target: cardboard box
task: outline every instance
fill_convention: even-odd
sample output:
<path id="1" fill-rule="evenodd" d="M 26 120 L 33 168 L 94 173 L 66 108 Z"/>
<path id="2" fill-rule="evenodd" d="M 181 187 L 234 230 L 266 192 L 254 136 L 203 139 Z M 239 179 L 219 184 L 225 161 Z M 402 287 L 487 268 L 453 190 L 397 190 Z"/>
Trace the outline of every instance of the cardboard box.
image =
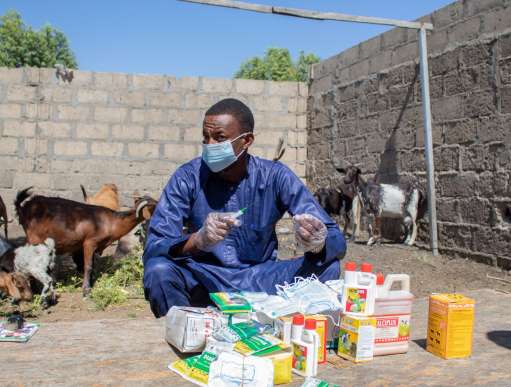
<path id="1" fill-rule="evenodd" d="M 342 314 L 339 333 L 338 355 L 346 359 L 356 362 L 368 361 L 373 359 L 374 345 L 376 325 L 376 320 L 374 317 L 366 316 L 359 316 L 344 314 Z"/>
<path id="2" fill-rule="evenodd" d="M 430 296 L 429 307 L 427 341 L 427 350 L 432 353 L 438 356 L 446 359 L 455 358 L 463 358 L 471 356 L 472 346 L 474 315 L 474 300 L 459 294 L 436 294 Z"/>
<path id="3" fill-rule="evenodd" d="M 320 339 L 320 346 L 318 352 L 318 364 L 326 363 L 326 356 L 327 334 L 328 325 L 327 321 L 327 317 L 323 315 L 306 315 L 304 319 L 312 319 L 316 320 L 316 331 Z"/>
<path id="4" fill-rule="evenodd" d="M 267 355 L 258 355 L 258 356 L 270 359 L 272 361 L 274 369 L 274 384 L 277 385 L 283 384 L 287 384 L 292 382 L 292 351 L 290 346 L 281 346 L 280 350 L 276 352 L 271 353 Z"/>

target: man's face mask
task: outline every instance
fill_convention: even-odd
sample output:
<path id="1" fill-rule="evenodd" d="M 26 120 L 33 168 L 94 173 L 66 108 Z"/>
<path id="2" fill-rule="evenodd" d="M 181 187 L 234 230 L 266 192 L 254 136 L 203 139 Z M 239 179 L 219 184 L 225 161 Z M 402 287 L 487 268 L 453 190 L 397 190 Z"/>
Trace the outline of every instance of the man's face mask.
<path id="1" fill-rule="evenodd" d="M 235 162 L 246 151 L 244 150 L 238 155 L 235 154 L 232 144 L 233 142 L 246 135 L 248 133 L 244 133 L 234 139 L 230 141 L 224 141 L 219 143 L 211 144 L 203 144 L 202 158 L 206 164 L 212 172 L 219 172 L 223 170 Z"/>

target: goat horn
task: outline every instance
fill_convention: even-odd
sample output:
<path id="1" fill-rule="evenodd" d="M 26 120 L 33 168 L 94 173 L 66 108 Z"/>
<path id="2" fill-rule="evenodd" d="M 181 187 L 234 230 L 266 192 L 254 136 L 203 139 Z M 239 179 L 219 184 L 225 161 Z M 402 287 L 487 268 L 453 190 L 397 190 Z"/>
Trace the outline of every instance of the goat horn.
<path id="1" fill-rule="evenodd" d="M 138 220 L 139 216 L 139 213 L 142 208 L 148 205 L 148 201 L 146 200 L 144 200 L 140 203 L 139 204 L 136 209 L 136 217 Z"/>

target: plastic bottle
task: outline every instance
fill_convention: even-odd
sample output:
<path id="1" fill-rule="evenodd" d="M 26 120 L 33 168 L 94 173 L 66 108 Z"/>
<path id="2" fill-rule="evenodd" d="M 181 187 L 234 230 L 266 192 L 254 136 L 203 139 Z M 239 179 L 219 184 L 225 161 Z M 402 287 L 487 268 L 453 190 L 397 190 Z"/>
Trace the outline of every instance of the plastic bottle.
<path id="1" fill-rule="evenodd" d="M 385 278 L 384 274 L 380 272 L 376 274 L 376 278 L 377 292 L 376 297 L 379 298 L 384 297 L 385 291 L 385 287 L 383 286 L 384 284 Z"/>
<path id="2" fill-rule="evenodd" d="M 378 286 L 378 294 L 375 301 L 374 316 L 376 319 L 376 328 L 374 356 L 403 353 L 407 353 L 409 347 L 410 327 L 410 320 L 414 296 L 410 291 L 410 279 L 408 275 L 404 274 L 390 274 L 386 276 L 384 283 Z M 392 290 L 393 286 L 398 283 L 402 286 L 400 290 Z"/>
<path id="3" fill-rule="evenodd" d="M 304 316 L 301 314 L 297 314 L 293 316 L 291 330 L 291 340 L 297 340 L 301 339 L 303 330 L 304 328 Z"/>
<path id="4" fill-rule="evenodd" d="M 307 319 L 305 322 L 305 326 L 303 330 L 301 338 L 292 341 L 293 351 L 293 371 L 298 374 L 305 377 L 317 376 L 319 345 L 319 336 L 316 331 L 316 320 L 312 319 Z"/>
<path id="5" fill-rule="evenodd" d="M 352 265 L 349 261 L 345 266 L 345 282 L 344 286 L 341 305 L 344 311 L 351 314 L 367 316 L 373 314 L 376 295 L 377 291 L 376 282 L 376 276 L 372 272 L 372 265 L 368 263 L 362 263 L 360 272 L 352 271 L 354 263 Z M 349 269 L 346 268 L 349 263 Z"/>

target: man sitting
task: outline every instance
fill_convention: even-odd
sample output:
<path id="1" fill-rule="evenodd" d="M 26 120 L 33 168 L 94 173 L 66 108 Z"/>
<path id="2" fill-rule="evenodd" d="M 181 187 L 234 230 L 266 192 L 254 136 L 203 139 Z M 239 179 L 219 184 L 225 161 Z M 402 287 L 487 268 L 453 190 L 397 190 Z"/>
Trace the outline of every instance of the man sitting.
<path id="1" fill-rule="evenodd" d="M 340 278 L 339 259 L 346 251 L 345 240 L 336 223 L 324 212 L 299 178 L 285 164 L 252 156 L 247 152 L 254 140 L 254 119 L 249 107 L 235 99 L 225 99 L 213 105 L 206 113 L 203 123 L 203 147 L 202 158 L 196 158 L 178 168 L 165 188 L 150 223 L 144 255 L 144 284 L 145 294 L 156 317 L 164 316 L 172 306 L 202 306 L 209 303 L 209 292 L 236 291 L 263 291 L 275 295 L 275 285 L 293 281 L 295 276 L 307 277 L 314 273 L 323 281 Z M 282 261 L 277 259 L 278 242 L 274 226 L 286 211 L 293 216 L 296 241 L 306 251 L 303 257 Z M 244 214 L 236 218 L 231 215 L 246 207 Z M 183 233 L 184 224 L 189 225 L 190 233 Z"/>

